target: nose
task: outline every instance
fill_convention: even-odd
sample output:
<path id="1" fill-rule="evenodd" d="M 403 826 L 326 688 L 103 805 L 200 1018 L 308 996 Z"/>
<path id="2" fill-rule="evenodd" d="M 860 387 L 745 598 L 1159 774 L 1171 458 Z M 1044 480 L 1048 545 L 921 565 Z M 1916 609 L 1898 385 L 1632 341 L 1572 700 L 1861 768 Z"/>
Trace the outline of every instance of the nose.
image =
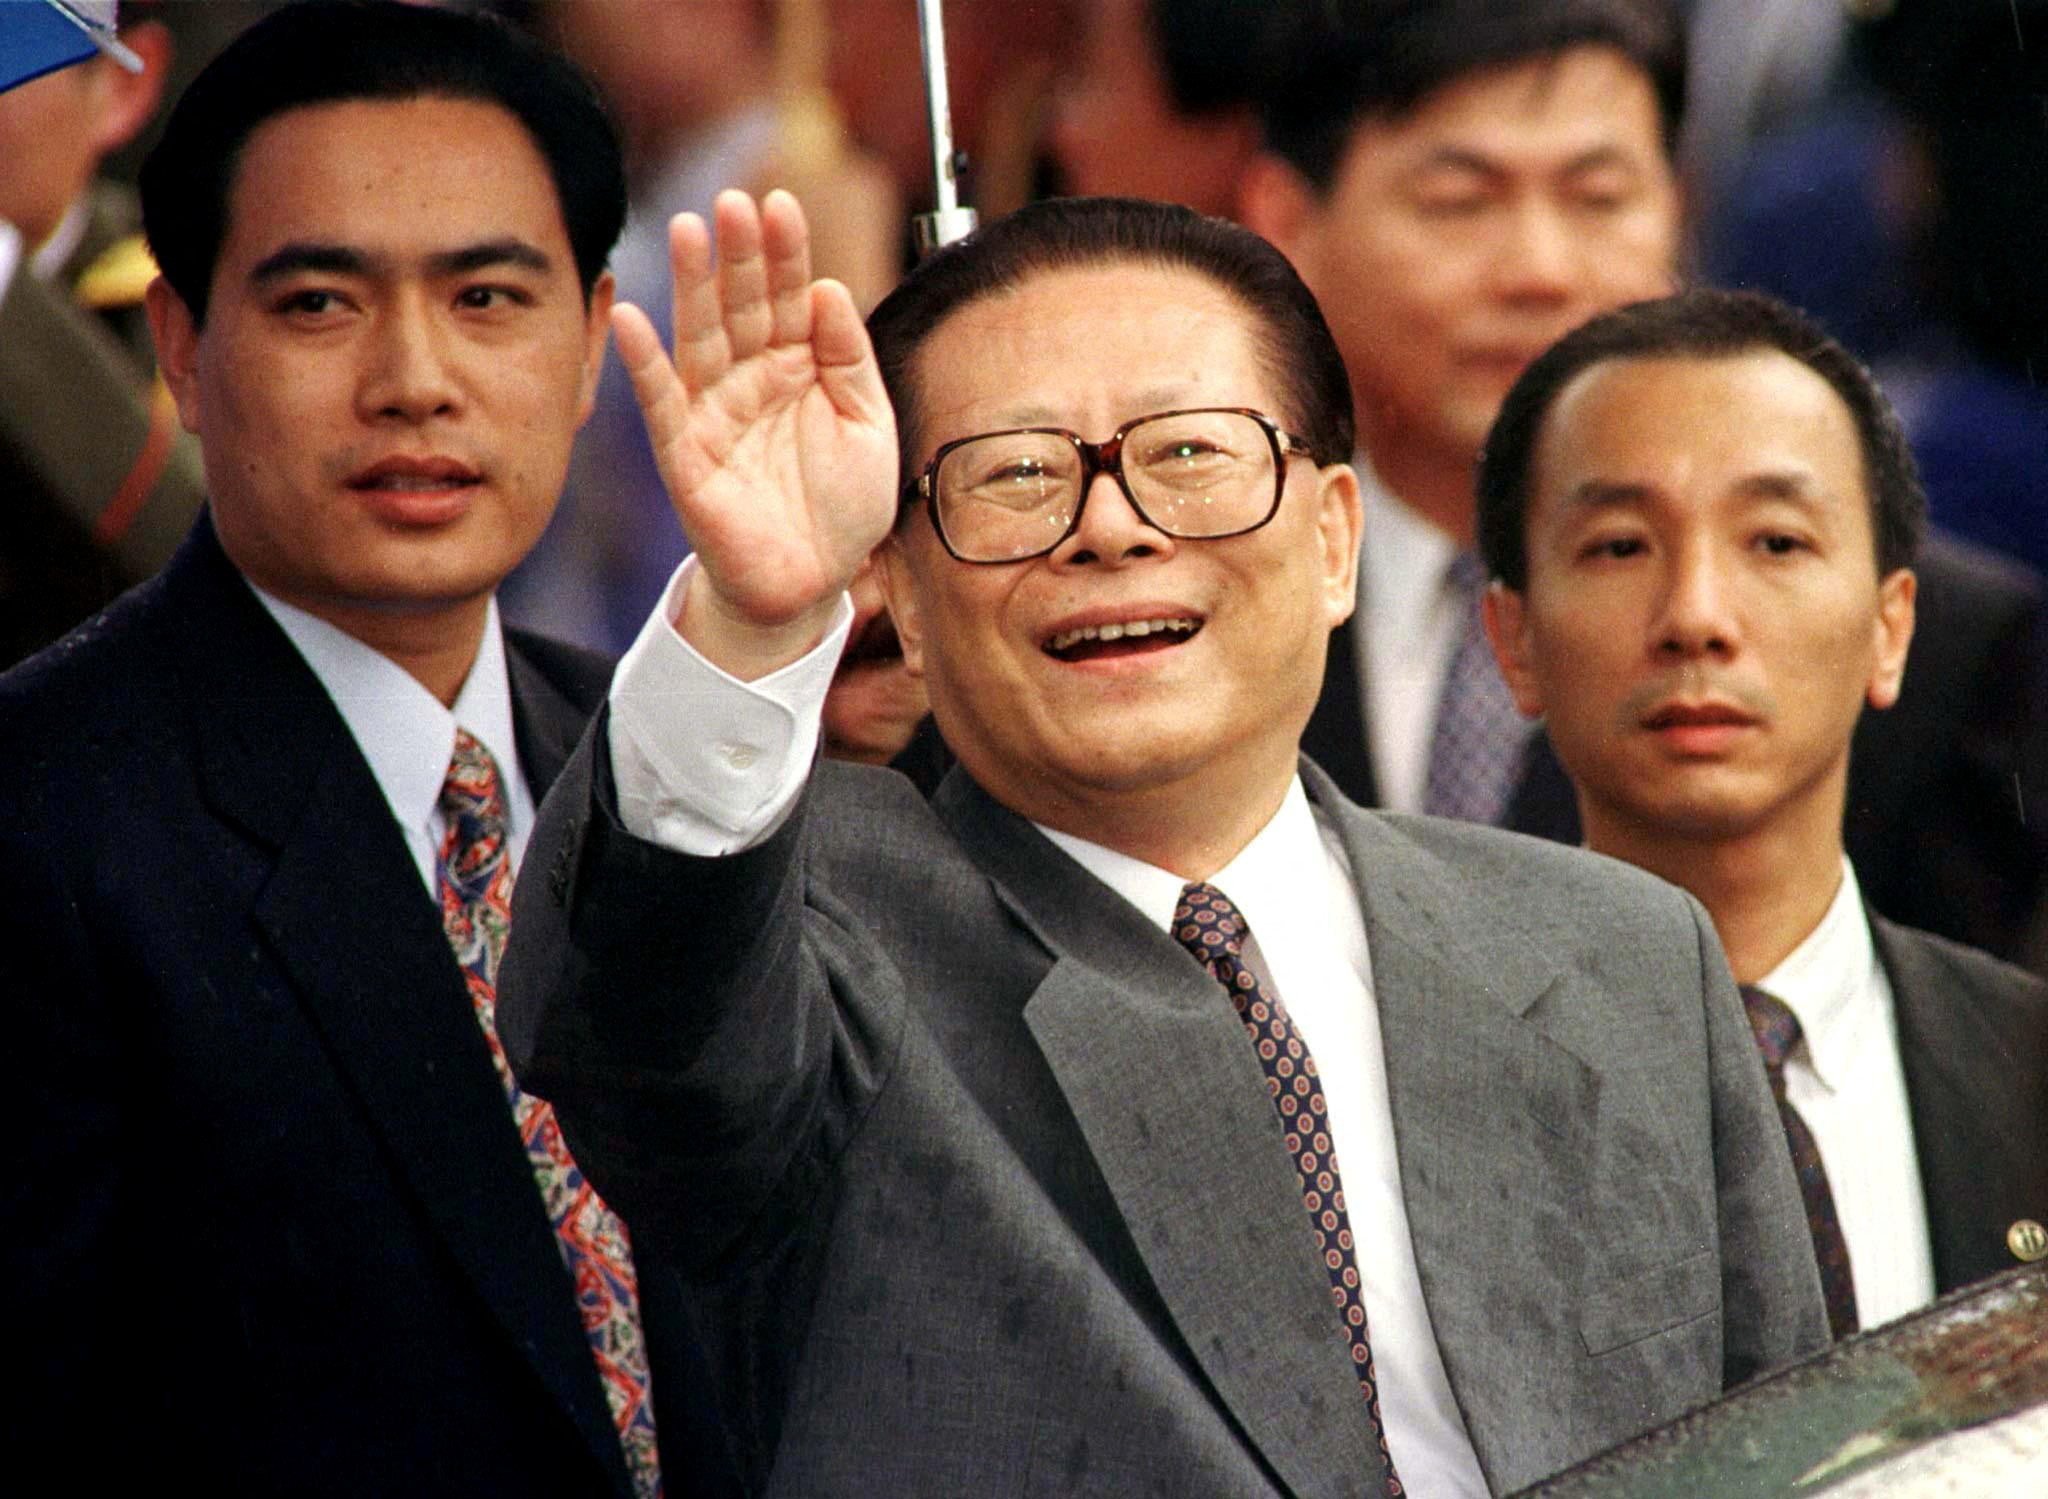
<path id="1" fill-rule="evenodd" d="M 365 420 L 415 423 L 452 414 L 459 406 L 460 390 L 447 344 L 447 333 L 423 297 L 401 297 L 382 310 L 369 331 L 358 396 L 359 409 Z"/>
<path id="2" fill-rule="evenodd" d="M 1659 656 L 1676 662 L 1701 658 L 1726 659 L 1738 649 L 1741 634 L 1734 590 L 1727 566 L 1711 547 L 1696 545 L 1679 550 L 1672 558 L 1664 582 L 1660 614 L 1653 631 L 1654 649 Z"/>
<path id="3" fill-rule="evenodd" d="M 1115 568 L 1143 558 L 1171 556 L 1176 548 L 1174 539 L 1152 525 L 1137 511 L 1112 473 L 1097 473 L 1084 493 L 1078 524 L 1050 556 L 1057 566 L 1107 565 Z"/>
<path id="4" fill-rule="evenodd" d="M 1513 302 L 1535 305 L 1562 305 L 1577 294 L 1582 280 L 1583 257 L 1576 232 L 1561 207 L 1532 196 L 1513 203 L 1499 249 L 1495 277 L 1503 295 Z"/>

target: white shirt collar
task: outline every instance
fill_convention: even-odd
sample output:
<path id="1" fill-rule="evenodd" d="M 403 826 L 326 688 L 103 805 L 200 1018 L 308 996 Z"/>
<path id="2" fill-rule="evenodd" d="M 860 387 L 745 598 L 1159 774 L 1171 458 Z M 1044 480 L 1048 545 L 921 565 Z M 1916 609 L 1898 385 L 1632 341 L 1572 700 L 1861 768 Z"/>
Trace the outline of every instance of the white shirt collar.
<path id="1" fill-rule="evenodd" d="M 1320 869 L 1329 857 L 1298 774 L 1292 779 L 1279 809 L 1253 839 L 1209 881 L 1239 907 L 1253 932 L 1277 929 L 1278 912 L 1261 912 L 1265 902 L 1287 899 L 1285 893 L 1300 883 L 1303 871 Z M 1042 826 L 1040 830 L 1092 874 L 1121 895 L 1163 931 L 1169 929 L 1186 881 L 1176 874 L 1101 845 Z"/>
<path id="2" fill-rule="evenodd" d="M 453 753 L 458 726 L 469 730 L 497 760 L 507 804 L 508 832 L 516 857 L 532 824 L 534 807 L 517 754 L 507 666 L 496 600 L 491 600 L 478 653 L 451 711 L 398 664 L 330 623 L 250 585 L 314 672 L 341 714 L 416 856 L 438 845 L 439 797 Z M 431 890 L 434 880 L 430 855 L 423 873 Z"/>
<path id="3" fill-rule="evenodd" d="M 1380 618 L 1391 619 L 1416 616 L 1432 608 L 1443 590 L 1447 569 L 1459 550 L 1453 538 L 1384 486 L 1371 469 L 1362 452 L 1352 462 L 1360 478 L 1365 540 L 1361 560 L 1361 595 L 1373 598 Z"/>
<path id="4" fill-rule="evenodd" d="M 1787 1005 L 1800 1023 L 1805 1051 L 1820 1082 L 1831 1090 L 1847 1081 L 1844 1074 L 1863 1008 L 1859 1001 L 1873 993 L 1878 960 L 1854 871 L 1845 854 L 1842 863 L 1842 877 L 1833 901 L 1817 926 L 1757 985 Z"/>

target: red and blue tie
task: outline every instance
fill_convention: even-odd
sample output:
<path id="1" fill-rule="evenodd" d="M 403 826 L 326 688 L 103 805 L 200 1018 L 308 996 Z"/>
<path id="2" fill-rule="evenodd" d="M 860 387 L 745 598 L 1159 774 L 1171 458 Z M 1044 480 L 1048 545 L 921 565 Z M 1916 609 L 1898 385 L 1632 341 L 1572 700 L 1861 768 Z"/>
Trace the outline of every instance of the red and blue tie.
<path id="1" fill-rule="evenodd" d="M 643 1499 L 661 1495 L 661 1483 L 646 1352 L 639 1323 L 636 1280 L 626 1228 L 596 1194 L 572 1159 L 549 1103 L 522 1093 L 511 1073 L 495 1027 L 495 976 L 508 929 L 513 870 L 508 856 L 506 815 L 498 769 L 488 750 L 466 730 L 460 730 L 439 805 L 447 824 L 438 859 L 440 902 L 445 932 L 464 971 L 475 1014 L 508 1099 L 543 1202 L 574 1285 L 579 1310 L 637 1494 Z"/>

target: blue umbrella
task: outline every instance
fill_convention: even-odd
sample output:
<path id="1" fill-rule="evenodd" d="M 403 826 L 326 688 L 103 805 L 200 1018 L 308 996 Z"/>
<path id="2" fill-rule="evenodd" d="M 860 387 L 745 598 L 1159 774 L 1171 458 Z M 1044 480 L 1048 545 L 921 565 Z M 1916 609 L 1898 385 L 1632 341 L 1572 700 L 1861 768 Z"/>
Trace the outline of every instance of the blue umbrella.
<path id="1" fill-rule="evenodd" d="M 0 0 L 0 91 L 105 51 L 129 71 L 141 72 L 142 60 L 116 39 L 116 0 Z"/>

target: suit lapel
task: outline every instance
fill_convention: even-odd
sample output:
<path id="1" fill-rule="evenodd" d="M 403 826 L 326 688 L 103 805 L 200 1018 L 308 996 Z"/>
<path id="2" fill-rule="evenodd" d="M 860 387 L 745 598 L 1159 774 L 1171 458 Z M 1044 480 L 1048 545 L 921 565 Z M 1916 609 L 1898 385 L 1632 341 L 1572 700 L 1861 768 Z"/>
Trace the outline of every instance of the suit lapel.
<path id="1" fill-rule="evenodd" d="M 1488 1358 L 1500 1346 L 1500 1311 L 1505 1302 L 1546 1304 L 1559 1338 L 1577 1338 L 1565 1314 L 1582 1283 L 1574 1258 L 1583 1251 L 1566 1223 L 1540 1256 L 1531 1245 L 1502 1240 L 1500 1203 L 1511 1201 L 1570 1203 L 1588 1199 L 1581 1177 L 1590 1160 L 1599 1078 L 1595 1068 L 1544 1033 L 1540 1000 L 1560 977 L 1536 943 L 1516 938 L 1507 897 L 1475 910 L 1473 884 L 1375 819 L 1341 804 L 1328 781 L 1311 766 L 1303 770 L 1312 801 L 1336 823 L 1352 866 L 1365 921 L 1409 1235 L 1438 1349 L 1478 1458 L 1491 1481 L 1509 1458 L 1527 1413 L 1516 1408 L 1512 1382 Z M 1546 1349 L 1518 1348 L 1519 1362 L 1542 1361 Z"/>
<path id="2" fill-rule="evenodd" d="M 2048 1038 L 2040 1037 L 2038 1003 L 2030 1020 L 2017 992 L 2009 999 L 1969 981 L 1922 936 L 1872 915 L 1871 924 L 1876 950 L 1892 987 L 1897 1030 L 1924 1192 L 1938 1291 L 1946 1292 L 2015 1265 L 2005 1235 L 2015 1218 L 2048 1218 L 2048 1091 Z M 2031 1041 L 2031 1051 L 2014 1055 L 2014 1040 Z M 2017 1008 L 2010 1018 L 1996 1013 L 2009 1002 Z"/>
<path id="3" fill-rule="evenodd" d="M 1213 979 L 1172 940 L 1023 821 L 1000 808 L 956 771 L 939 793 L 937 806 L 1016 915 L 1056 956 L 1024 1014 L 1187 1349 L 1245 1435 L 1290 1491 L 1302 1495 L 1358 1491 L 1381 1462 L 1304 1216 L 1304 1208 L 1261 1072 L 1239 1022 Z"/>
<path id="4" fill-rule="evenodd" d="M 623 1486 L 622 1459 L 574 1306 L 573 1291 L 490 1058 L 438 918 L 376 783 L 324 689 L 221 555 L 207 531 L 199 598 L 175 613 L 195 625 L 178 658 L 194 668 L 193 717 L 203 783 L 214 810 L 271 852 L 271 871 L 252 918 L 369 1122 L 385 1144 L 394 1171 L 506 1333 Z"/>

